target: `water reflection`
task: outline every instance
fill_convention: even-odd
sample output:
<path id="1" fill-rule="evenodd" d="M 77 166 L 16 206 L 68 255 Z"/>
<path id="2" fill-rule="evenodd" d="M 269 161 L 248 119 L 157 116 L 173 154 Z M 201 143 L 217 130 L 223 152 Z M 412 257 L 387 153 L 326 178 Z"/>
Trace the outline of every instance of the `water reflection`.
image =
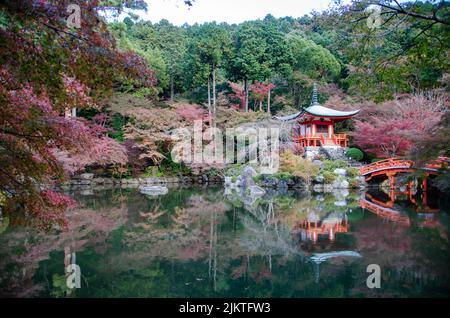
<path id="1" fill-rule="evenodd" d="M 437 202 L 427 194 L 378 192 L 360 193 L 337 191 L 330 193 L 290 192 L 280 193 L 271 191 L 257 197 L 234 191 L 225 192 L 221 189 L 204 188 L 200 189 L 173 189 L 163 196 L 146 196 L 134 190 L 123 190 L 76 194 L 82 206 L 69 213 L 69 231 L 43 234 L 26 229 L 10 228 L 0 235 L 0 295 L 17 297 L 28 296 L 76 297 L 346 297 L 413 296 L 450 296 L 450 280 L 447 270 L 450 259 L 448 239 L 448 214 L 445 209 L 437 210 Z M 368 264 L 379 264 L 383 270 L 383 284 L 380 290 L 369 290 L 364 282 L 367 277 L 366 268 Z M 81 275 L 81 289 L 71 289 L 66 286 L 68 264 L 80 265 Z"/>

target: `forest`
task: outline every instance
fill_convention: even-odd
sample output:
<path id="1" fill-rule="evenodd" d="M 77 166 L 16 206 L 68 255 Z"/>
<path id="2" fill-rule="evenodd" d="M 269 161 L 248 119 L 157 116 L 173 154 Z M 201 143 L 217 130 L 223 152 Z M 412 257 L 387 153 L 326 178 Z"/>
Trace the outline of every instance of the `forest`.
<path id="1" fill-rule="evenodd" d="M 169 158 L 173 143 L 170 132 L 178 127 L 189 127 L 194 119 L 203 119 L 205 127 L 214 125 L 223 128 L 269 119 L 274 115 L 288 115 L 309 106 L 313 84 L 317 83 L 319 104 L 339 110 L 362 109 L 354 121 L 337 124 L 336 130 L 350 133 L 350 147 L 362 154 L 359 160 L 366 162 L 400 156 L 423 162 L 442 156 L 449 156 L 449 84 L 450 2 L 442 0 L 417 1 L 355 0 L 348 4 L 337 0 L 325 11 L 312 13 L 299 18 L 266 16 L 262 19 L 233 24 L 211 22 L 200 24 L 177 26 L 164 19 L 157 23 L 142 20 L 136 12 L 147 9 L 146 1 L 101 1 L 5 0 L 0 5 L 0 204 L 3 212 L 29 215 L 38 227 L 46 228 L 55 222 L 64 227 L 64 211 L 75 204 L 72 198 L 46 186 L 53 183 L 61 184 L 83 171 L 114 178 L 126 178 L 154 175 L 162 176 L 190 174 L 192 167 L 176 164 Z M 80 26 L 67 25 L 68 5 L 75 3 L 82 9 Z M 439 180 L 441 189 L 449 189 L 450 175 L 446 171 Z M 283 163 L 294 162 L 303 168 L 308 164 L 291 157 Z M 181 5 L 196 6 L 195 1 L 180 1 Z M 130 14 L 120 21 L 121 13 L 132 8 Z M 300 156 L 302 149 L 293 149 L 291 156 Z M 105 19 L 105 13 L 111 14 L 118 19 Z"/>

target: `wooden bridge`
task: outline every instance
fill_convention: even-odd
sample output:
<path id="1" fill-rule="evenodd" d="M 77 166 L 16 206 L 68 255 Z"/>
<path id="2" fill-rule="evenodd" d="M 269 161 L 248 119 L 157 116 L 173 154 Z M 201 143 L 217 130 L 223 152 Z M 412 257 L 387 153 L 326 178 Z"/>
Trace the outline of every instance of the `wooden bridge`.
<path id="1" fill-rule="evenodd" d="M 366 181 L 370 181 L 373 177 L 380 176 L 385 176 L 390 179 L 392 186 L 396 174 L 403 173 L 413 172 L 419 169 L 423 170 L 425 173 L 425 177 L 431 174 L 438 174 L 440 169 L 444 167 L 448 167 L 448 165 L 450 158 L 444 157 L 439 157 L 439 158 L 419 168 L 415 167 L 414 162 L 410 160 L 399 158 L 391 158 L 384 160 L 378 161 L 374 163 L 364 166 L 360 168 L 360 174 L 365 177 Z"/>

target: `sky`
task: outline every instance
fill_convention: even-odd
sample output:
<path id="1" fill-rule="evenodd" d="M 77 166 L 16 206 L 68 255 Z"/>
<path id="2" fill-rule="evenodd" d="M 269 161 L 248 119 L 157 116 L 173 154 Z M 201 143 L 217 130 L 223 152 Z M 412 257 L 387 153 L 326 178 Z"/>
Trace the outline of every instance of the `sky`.
<path id="1" fill-rule="evenodd" d="M 300 17 L 313 11 L 321 11 L 327 8 L 332 1 L 330 0 L 196 0 L 192 7 L 188 7 L 182 0 L 146 0 L 148 4 L 148 13 L 138 12 L 141 18 L 156 23 L 165 18 L 175 25 L 181 26 L 185 23 L 191 24 L 216 21 L 217 22 L 239 23 L 250 20 L 261 19 L 265 17 L 269 13 L 278 18 L 287 16 Z M 119 20 L 123 19 L 122 16 Z"/>

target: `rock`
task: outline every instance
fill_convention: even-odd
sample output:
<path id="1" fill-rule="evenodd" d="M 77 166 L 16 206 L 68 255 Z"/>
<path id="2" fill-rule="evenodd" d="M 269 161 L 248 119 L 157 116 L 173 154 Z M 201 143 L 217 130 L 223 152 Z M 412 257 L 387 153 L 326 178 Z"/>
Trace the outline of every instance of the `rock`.
<path id="1" fill-rule="evenodd" d="M 246 166 L 243 170 L 241 175 L 242 177 L 242 183 L 244 187 L 252 186 L 254 185 L 254 181 L 253 179 L 257 174 L 257 173 L 254 168 L 253 168 L 250 166 Z"/>
<path id="2" fill-rule="evenodd" d="M 94 195 L 94 193 L 92 189 L 88 189 L 87 190 L 83 190 L 79 193 L 81 194 L 79 195 L 86 196 Z"/>
<path id="3" fill-rule="evenodd" d="M 232 178 L 233 177 L 226 177 L 228 176 L 224 177 L 224 182 L 225 186 L 231 186 L 233 185 Z"/>
<path id="4" fill-rule="evenodd" d="M 140 186 L 139 189 L 140 192 L 146 195 L 155 196 L 168 194 L 168 188 L 164 186 Z"/>
<path id="5" fill-rule="evenodd" d="M 345 177 L 347 174 L 346 170 L 342 168 L 338 168 L 334 170 L 334 173 L 338 175 L 343 176 Z"/>
<path id="6" fill-rule="evenodd" d="M 347 206 L 347 202 L 344 200 L 342 201 L 335 201 L 334 204 L 335 206 L 344 207 L 342 206 Z"/>
<path id="7" fill-rule="evenodd" d="M 110 185 L 114 183 L 115 182 L 111 179 L 109 179 L 105 178 L 104 180 L 104 184 L 106 184 Z"/>
<path id="8" fill-rule="evenodd" d="M 105 182 L 104 178 L 93 178 L 92 181 L 92 183 L 97 184 L 101 184 L 105 183 Z"/>
<path id="9" fill-rule="evenodd" d="M 271 176 L 265 176 L 263 179 L 263 183 L 264 187 L 276 187 L 278 183 L 278 181 L 275 177 Z"/>
<path id="10" fill-rule="evenodd" d="M 324 177 L 321 175 L 319 175 L 315 177 L 314 181 L 321 184 L 324 183 Z"/>
<path id="11" fill-rule="evenodd" d="M 281 180 L 280 182 L 279 180 L 277 187 L 280 189 L 286 189 L 288 188 L 288 184 L 285 180 Z"/>
<path id="12" fill-rule="evenodd" d="M 333 182 L 332 187 L 338 189 L 348 189 L 349 187 L 349 183 L 346 179 L 342 177 L 339 177 Z"/>
<path id="13" fill-rule="evenodd" d="M 80 179 L 85 180 L 89 180 L 93 179 L 94 175 L 93 173 L 84 173 L 79 175 Z"/>
<path id="14" fill-rule="evenodd" d="M 258 186 L 251 186 L 248 188 L 251 196 L 262 196 L 267 192 L 264 189 Z"/>
<path id="15" fill-rule="evenodd" d="M 80 180 L 79 184 L 82 185 L 89 185 L 91 184 L 91 180 L 87 179 L 84 179 Z"/>
<path id="16" fill-rule="evenodd" d="M 312 162 L 313 164 L 318 166 L 321 167 L 323 166 L 323 162 L 320 160 L 313 160 Z"/>

